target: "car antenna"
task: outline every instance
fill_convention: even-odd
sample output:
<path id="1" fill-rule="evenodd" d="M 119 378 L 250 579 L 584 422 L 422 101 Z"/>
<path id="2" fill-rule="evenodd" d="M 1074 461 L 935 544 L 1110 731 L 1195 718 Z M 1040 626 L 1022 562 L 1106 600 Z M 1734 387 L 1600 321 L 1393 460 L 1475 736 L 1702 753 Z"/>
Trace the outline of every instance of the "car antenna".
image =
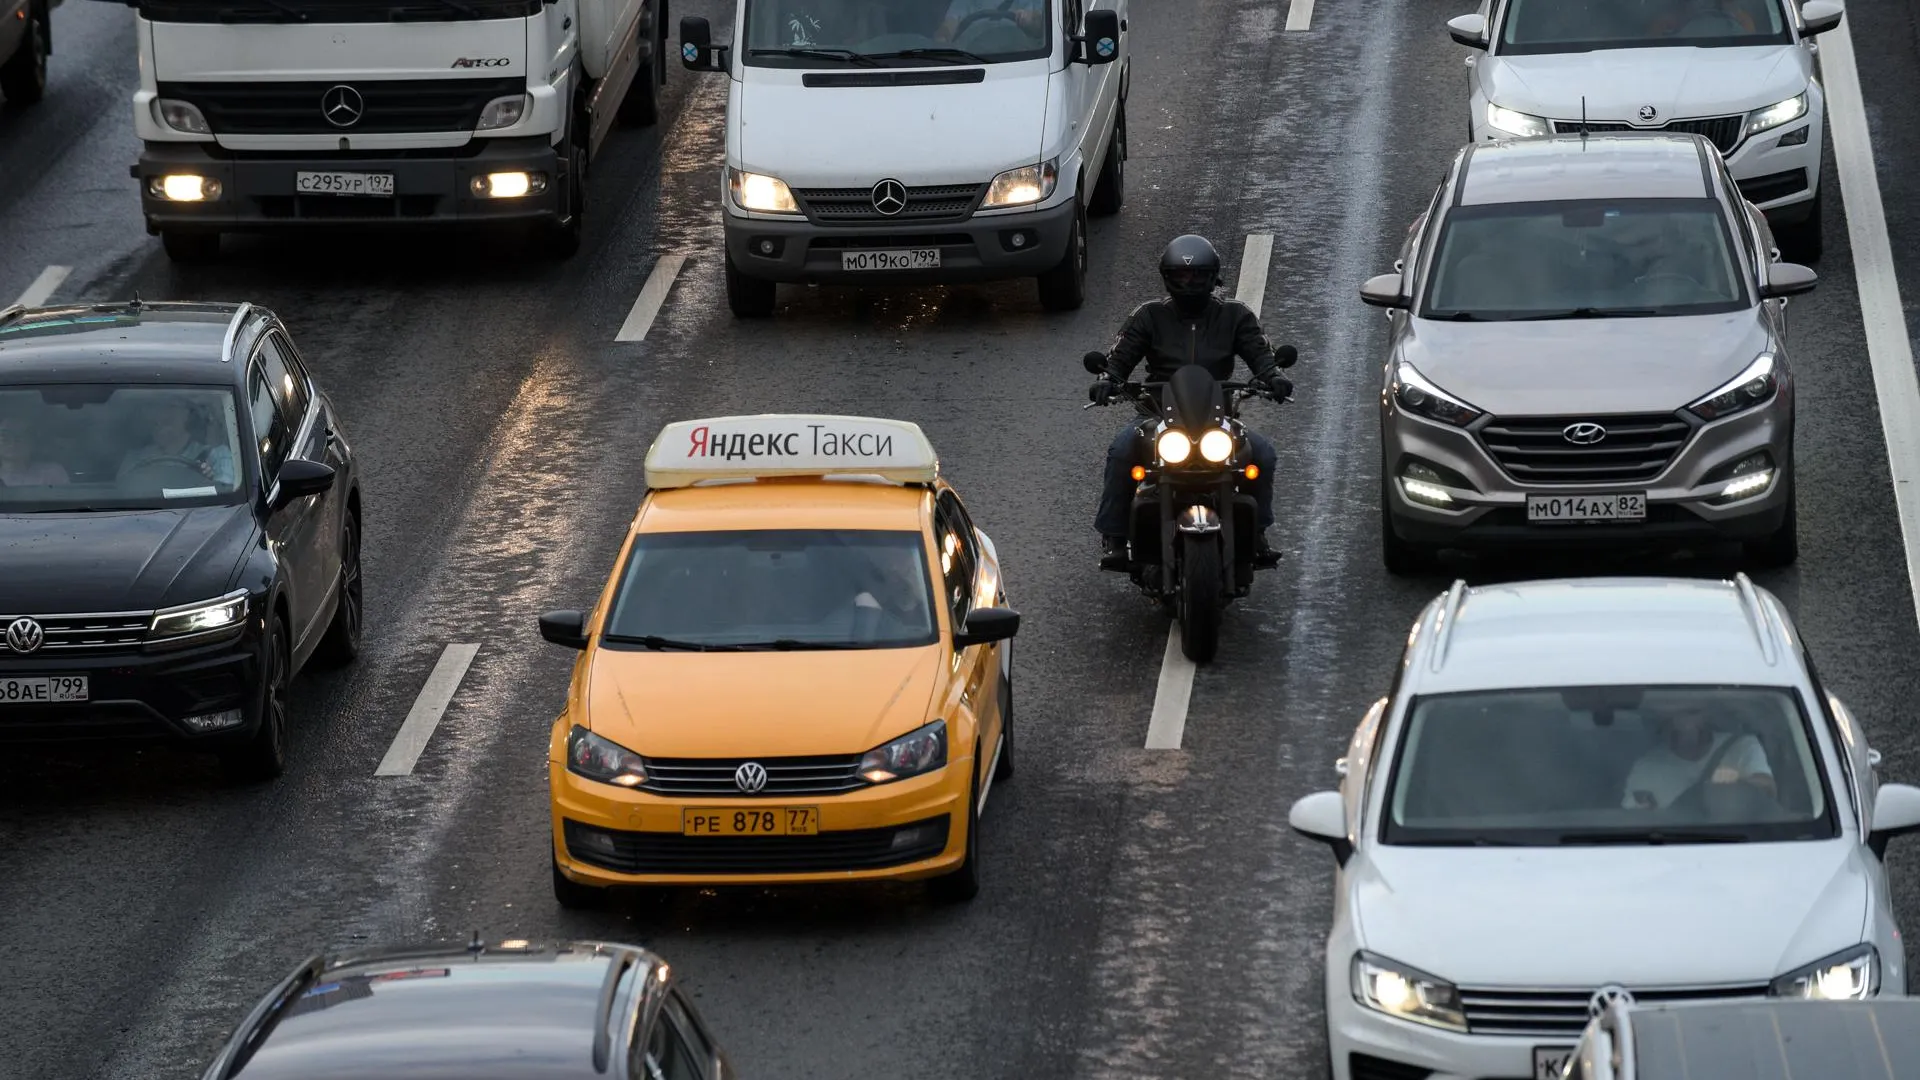
<path id="1" fill-rule="evenodd" d="M 473 955 L 477 956 L 485 952 L 485 947 L 480 931 L 476 928 L 472 933 L 472 937 L 470 942 L 467 947 L 467 951 Z"/>
<path id="2" fill-rule="evenodd" d="M 1584 95 L 1581 96 L 1581 121 L 1580 130 L 1584 149 L 1589 131 L 1587 121 L 1587 117 L 1586 100 Z"/>
<path id="3" fill-rule="evenodd" d="M 137 313 L 143 307 L 143 302 L 136 288 L 133 291 L 133 295 L 129 305 L 130 309 Z"/>

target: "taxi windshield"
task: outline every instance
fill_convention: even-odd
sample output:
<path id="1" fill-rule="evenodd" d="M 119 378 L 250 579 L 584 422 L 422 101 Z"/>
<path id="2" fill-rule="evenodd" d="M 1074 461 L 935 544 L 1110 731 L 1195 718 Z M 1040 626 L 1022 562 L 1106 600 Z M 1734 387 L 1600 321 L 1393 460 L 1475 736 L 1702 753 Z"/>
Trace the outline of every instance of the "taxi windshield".
<path id="1" fill-rule="evenodd" d="M 748 0 L 746 7 L 745 62 L 750 65 L 813 68 L 828 66 L 918 66 L 993 63 L 1043 58 L 1051 54 L 1050 0 Z"/>
<path id="2" fill-rule="evenodd" d="M 608 644 L 663 649 L 721 650 L 774 649 L 875 649 L 925 646 L 937 641 L 932 585 L 921 534 L 907 531 L 831 530 L 757 530 L 645 534 L 636 538 L 601 639 Z"/>
<path id="3" fill-rule="evenodd" d="M 1746 289 L 1720 205 L 1712 199 L 1577 200 L 1461 206 L 1450 211 L 1437 238 L 1432 273 L 1421 314 L 1424 318 L 1469 321 L 1544 320 L 1570 318 L 1700 315 L 1732 312 L 1746 308 Z"/>
<path id="4" fill-rule="evenodd" d="M 1837 835 L 1825 778 L 1797 696 L 1786 688 L 1613 686 L 1458 693 L 1416 699 L 1401 737 L 1387 791 L 1383 843 L 1430 846 L 1636 844 L 1813 840 Z"/>
<path id="5" fill-rule="evenodd" d="M 1671 46 L 1692 47 L 1734 47 L 1790 44 L 1791 36 L 1778 0 L 1620 0 L 1604 3 L 1574 3 L 1567 0 L 1514 0 L 1508 5 L 1499 38 L 1501 52 L 1511 54 L 1548 53 Z"/>
<path id="6" fill-rule="evenodd" d="M 176 508 L 236 502 L 243 477 L 235 396 L 228 387 L 85 384 L 0 387 L 0 513 Z"/>

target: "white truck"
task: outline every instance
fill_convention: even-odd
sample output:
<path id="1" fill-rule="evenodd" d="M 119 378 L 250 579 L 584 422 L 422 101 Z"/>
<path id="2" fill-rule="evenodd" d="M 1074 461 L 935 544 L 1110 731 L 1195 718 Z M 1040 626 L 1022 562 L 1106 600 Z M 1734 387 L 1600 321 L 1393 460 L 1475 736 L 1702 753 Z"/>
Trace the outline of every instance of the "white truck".
<path id="1" fill-rule="evenodd" d="M 563 258 L 578 250 L 586 196 L 587 166 L 615 123 L 653 124 L 666 71 L 663 41 L 667 0 L 123 0 L 135 9 L 140 75 L 133 116 L 143 149 L 131 172 L 139 182 L 146 224 L 176 262 L 217 257 L 222 233 L 308 228 L 509 225 L 530 231 L 544 248 Z"/>

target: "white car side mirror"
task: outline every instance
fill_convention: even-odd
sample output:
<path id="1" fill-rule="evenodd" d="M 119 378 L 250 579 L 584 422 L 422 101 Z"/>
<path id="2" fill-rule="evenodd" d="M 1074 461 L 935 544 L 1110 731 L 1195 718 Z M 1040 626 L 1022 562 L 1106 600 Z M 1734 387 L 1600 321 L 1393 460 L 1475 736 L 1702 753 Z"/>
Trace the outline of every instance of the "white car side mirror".
<path id="1" fill-rule="evenodd" d="M 1302 836 L 1329 844 L 1333 849 L 1337 861 L 1343 866 L 1353 851 L 1347 836 L 1345 806 L 1342 796 L 1335 791 L 1322 791 L 1302 798 L 1295 802 L 1289 812 L 1289 826 Z M 1914 793 L 1920 797 L 1920 789 Z"/>
<path id="2" fill-rule="evenodd" d="M 1902 784 L 1884 784 L 1878 788 L 1873 809 L 1872 830 L 1868 839 L 1869 846 L 1877 856 L 1884 856 L 1888 841 L 1897 836 L 1920 831 L 1920 788 Z"/>
<path id="3" fill-rule="evenodd" d="M 1487 48 L 1486 21 L 1478 12 L 1455 17 L 1447 23 L 1449 34 L 1455 42 L 1470 48 L 1481 49 Z"/>
<path id="4" fill-rule="evenodd" d="M 1831 0 L 1808 0 L 1801 7 L 1802 37 L 1811 37 L 1831 30 L 1837 27 L 1844 16 L 1844 9 L 1842 5 Z"/>

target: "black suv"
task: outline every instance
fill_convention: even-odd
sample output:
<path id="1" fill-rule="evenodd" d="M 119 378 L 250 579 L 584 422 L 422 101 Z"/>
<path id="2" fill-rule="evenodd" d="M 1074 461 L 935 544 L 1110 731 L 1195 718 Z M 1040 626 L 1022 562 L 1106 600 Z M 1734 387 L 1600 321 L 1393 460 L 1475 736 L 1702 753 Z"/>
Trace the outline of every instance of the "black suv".
<path id="1" fill-rule="evenodd" d="M 0 741 L 160 737 L 217 749 L 237 777 L 276 777 L 285 765 L 287 686 L 309 658 L 342 665 L 357 654 L 361 632 L 360 495 L 354 461 L 328 401 L 310 379 L 284 327 L 271 311 L 248 305 L 134 302 L 124 305 L 0 310 Z"/>

